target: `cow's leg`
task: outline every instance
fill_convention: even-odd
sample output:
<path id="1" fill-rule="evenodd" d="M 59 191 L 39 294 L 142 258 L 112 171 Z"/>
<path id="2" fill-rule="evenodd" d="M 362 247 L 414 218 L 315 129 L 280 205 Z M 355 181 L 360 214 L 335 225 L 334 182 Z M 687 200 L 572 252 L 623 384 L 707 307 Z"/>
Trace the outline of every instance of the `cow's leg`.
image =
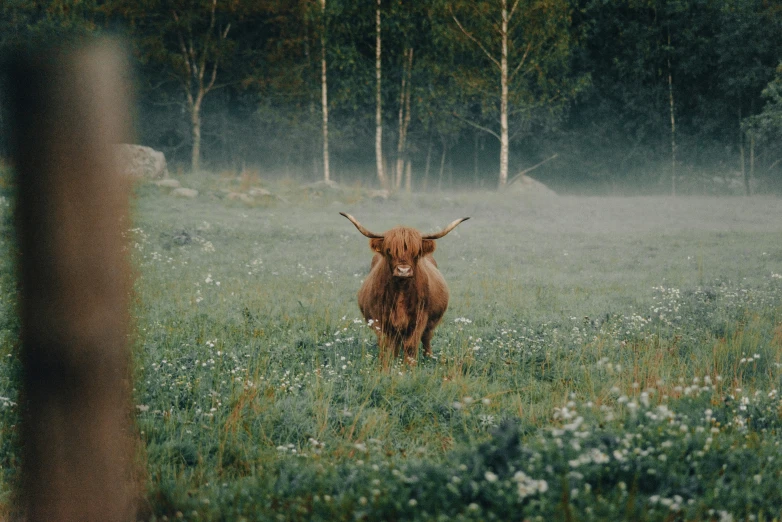
<path id="1" fill-rule="evenodd" d="M 379 355 L 379 359 L 381 366 L 384 370 L 388 370 L 392 364 L 395 350 L 392 338 L 386 334 L 379 334 L 378 339 Z"/>
<path id="2" fill-rule="evenodd" d="M 395 334 L 393 338 L 393 355 L 394 359 L 398 358 L 399 357 L 402 350 L 402 345 L 401 338 L 400 334 Z"/>
<path id="3" fill-rule="evenodd" d="M 430 317 L 422 334 L 422 340 L 424 351 L 424 355 L 427 357 L 432 357 L 431 340 L 433 336 L 434 331 L 436 327 L 442 319 L 442 315 L 434 317 Z"/>
<path id="4" fill-rule="evenodd" d="M 423 332 L 422 337 L 422 342 L 424 350 L 424 357 L 432 357 L 431 341 L 434 331 L 434 327 L 427 327 L 427 329 Z"/>
<path id="5" fill-rule="evenodd" d="M 405 360 L 408 364 L 413 365 L 417 364 L 419 346 L 425 333 L 428 322 L 427 318 L 423 317 L 419 322 L 417 322 L 412 331 L 406 339 L 404 344 L 405 354 Z"/>
<path id="6" fill-rule="evenodd" d="M 392 358 L 393 348 L 391 345 L 390 340 L 386 335 L 379 336 L 378 344 L 379 352 L 378 356 L 381 367 L 384 370 L 388 370 L 392 364 L 393 356 Z"/>
<path id="7" fill-rule="evenodd" d="M 405 357 L 405 362 L 410 365 L 413 366 L 417 364 L 418 350 L 418 342 L 414 343 L 410 341 L 406 342 L 404 347 Z"/>
<path id="8" fill-rule="evenodd" d="M 402 347 L 399 333 L 393 330 L 378 332 L 379 359 L 382 367 L 385 370 L 389 370 L 393 364 L 394 360 L 399 356 Z"/>

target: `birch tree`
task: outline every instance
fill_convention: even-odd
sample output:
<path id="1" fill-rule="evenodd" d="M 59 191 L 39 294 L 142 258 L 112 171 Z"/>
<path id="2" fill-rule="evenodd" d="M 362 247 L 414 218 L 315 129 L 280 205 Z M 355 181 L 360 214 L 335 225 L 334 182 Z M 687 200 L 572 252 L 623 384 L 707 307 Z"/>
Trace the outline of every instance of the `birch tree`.
<path id="1" fill-rule="evenodd" d="M 782 64 L 779 65 L 776 76 L 767 86 L 762 93 L 765 103 L 763 109 L 759 114 L 746 118 L 742 123 L 742 129 L 749 136 L 754 146 L 755 139 L 766 146 L 766 152 L 769 157 L 768 166 L 768 172 L 779 171 L 779 167 L 782 163 Z M 754 152 L 751 157 L 752 161 L 752 166 L 754 169 Z M 755 151 L 753 146 L 751 150 Z"/>
<path id="2" fill-rule="evenodd" d="M 201 141 L 201 110 L 204 97 L 215 87 L 220 59 L 219 49 L 226 39 L 231 27 L 231 23 L 221 24 L 216 22 L 217 0 L 212 0 L 209 12 L 209 23 L 203 35 L 195 35 L 192 21 L 188 20 L 175 9 L 172 10 L 172 16 L 176 22 L 175 29 L 182 63 L 186 73 L 179 76 L 185 95 L 190 116 L 192 138 L 191 161 L 191 170 L 195 172 L 200 169 Z"/>
<path id="3" fill-rule="evenodd" d="M 563 0 L 490 0 L 465 2 L 455 0 L 446 7 L 458 33 L 482 59 L 483 64 L 489 63 L 493 79 L 486 82 L 485 67 L 479 63 L 470 70 L 462 70 L 464 88 L 473 89 L 485 98 L 482 92 L 488 87 L 495 93 L 497 108 L 485 112 L 494 114 L 495 121 L 487 125 L 461 114 L 465 122 L 497 138 L 500 145 L 498 188 L 504 188 L 508 180 L 511 135 L 510 120 L 513 115 L 521 115 L 535 106 L 561 104 L 568 96 L 567 62 L 572 44 L 569 31 L 570 17 L 568 4 Z M 514 112 L 513 101 L 517 105 Z"/>
<path id="4" fill-rule="evenodd" d="M 181 0 L 166 2 L 159 0 L 152 2 L 140 3 L 134 0 L 116 0 L 107 2 L 105 9 L 110 14 L 119 14 L 130 23 L 142 61 L 160 64 L 167 68 L 169 78 L 176 81 L 184 98 L 184 109 L 188 117 L 191 136 L 191 171 L 198 171 L 200 167 L 202 140 L 202 110 L 205 97 L 220 85 L 216 83 L 221 70 L 230 57 L 234 44 L 229 38 L 233 17 L 237 8 L 236 3 L 216 0 L 203 0 L 196 2 Z"/>

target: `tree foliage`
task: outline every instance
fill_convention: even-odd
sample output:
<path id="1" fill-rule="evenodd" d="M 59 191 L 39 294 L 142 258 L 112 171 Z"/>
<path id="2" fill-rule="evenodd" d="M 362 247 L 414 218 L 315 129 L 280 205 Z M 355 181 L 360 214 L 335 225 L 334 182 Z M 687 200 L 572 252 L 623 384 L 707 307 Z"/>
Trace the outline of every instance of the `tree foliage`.
<path id="1" fill-rule="evenodd" d="M 744 152 L 750 149 L 759 181 L 771 186 L 782 177 L 778 133 L 780 74 L 775 72 L 782 55 L 782 5 L 761 0 L 507 0 L 508 7 L 517 6 L 509 25 L 508 122 L 510 142 L 510 176 L 558 152 L 557 159 L 544 164 L 533 174 L 552 184 L 642 185 L 662 191 L 671 167 L 669 72 L 676 120 L 676 165 L 684 190 L 705 190 L 705 180 L 742 171 Z M 193 165 L 195 141 L 208 169 L 238 169 L 247 164 L 268 172 L 295 172 L 303 178 L 318 179 L 320 151 L 320 38 L 323 25 L 317 0 L 6 0 L 0 4 L 0 53 L 30 42 L 49 42 L 95 32 L 118 32 L 130 38 L 137 66 L 139 135 L 142 142 L 164 150 L 173 164 Z M 390 166 L 400 153 L 412 164 L 413 187 L 433 186 L 434 175 L 466 183 L 492 183 L 498 170 L 499 140 L 476 138 L 477 128 L 499 133 L 501 85 L 493 59 L 499 59 L 498 0 L 430 0 L 419 2 L 382 0 L 383 22 L 382 84 L 383 148 Z M 335 180 L 373 182 L 375 106 L 375 3 L 328 0 L 326 12 L 330 143 Z M 410 126 L 398 127 L 403 77 L 410 90 Z M 398 150 L 399 130 L 407 131 L 403 153 Z M 405 70 L 409 49 L 415 50 L 410 73 Z"/>

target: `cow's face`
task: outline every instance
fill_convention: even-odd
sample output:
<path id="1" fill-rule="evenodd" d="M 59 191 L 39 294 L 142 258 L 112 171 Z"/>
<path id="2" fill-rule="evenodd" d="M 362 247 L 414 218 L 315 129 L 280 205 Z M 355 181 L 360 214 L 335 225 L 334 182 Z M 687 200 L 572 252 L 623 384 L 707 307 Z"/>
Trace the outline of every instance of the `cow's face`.
<path id="1" fill-rule="evenodd" d="M 383 238 L 374 238 L 370 240 L 370 248 L 383 256 L 387 267 L 393 277 L 398 278 L 412 278 L 416 275 L 419 259 L 423 256 L 433 253 L 435 249 L 435 241 L 430 239 L 422 239 L 421 235 L 417 230 L 406 227 L 397 227 L 387 232 Z"/>
<path id="2" fill-rule="evenodd" d="M 435 240 L 443 237 L 470 217 L 461 218 L 452 222 L 441 231 L 423 236 L 416 230 L 412 228 L 399 226 L 383 234 L 374 233 L 367 229 L 348 213 L 339 212 L 346 218 L 365 236 L 370 238 L 370 248 L 385 258 L 385 264 L 393 277 L 402 279 L 415 278 L 420 258 L 434 252 L 435 248 Z"/>

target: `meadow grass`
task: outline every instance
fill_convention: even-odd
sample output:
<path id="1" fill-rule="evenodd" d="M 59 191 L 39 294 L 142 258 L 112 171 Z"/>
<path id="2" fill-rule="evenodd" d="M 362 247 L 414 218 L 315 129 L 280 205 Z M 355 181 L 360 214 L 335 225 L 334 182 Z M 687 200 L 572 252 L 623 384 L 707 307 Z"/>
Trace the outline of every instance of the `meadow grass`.
<path id="1" fill-rule="evenodd" d="M 134 203 L 134 228 L 128 232 L 135 270 L 134 402 L 143 493 L 139 518 L 154 520 L 464 519 L 469 520 L 688 520 L 773 519 L 780 516 L 782 500 L 775 486 L 782 473 L 779 388 L 782 340 L 782 201 L 770 198 L 537 198 L 489 193 L 449 193 L 368 201 L 359 186 L 335 191 L 278 183 L 270 188 L 282 196 L 248 204 L 225 199 L 223 188 L 241 188 L 245 180 L 206 177 L 190 180 L 202 193 L 196 200 L 173 199 L 153 186 L 139 186 Z M 434 358 L 380 372 L 375 337 L 358 312 L 355 295 L 372 259 L 367 242 L 337 211 L 349 211 L 371 230 L 382 231 L 400 223 L 433 232 L 458 217 L 473 217 L 439 242 L 435 255 L 451 290 L 451 304 L 433 340 Z M 19 461 L 15 435 L 18 325 L 13 310 L 15 294 L 7 200 L 3 206 L 3 257 L 0 284 L 3 312 L 0 332 L 1 497 L 7 511 Z"/>

